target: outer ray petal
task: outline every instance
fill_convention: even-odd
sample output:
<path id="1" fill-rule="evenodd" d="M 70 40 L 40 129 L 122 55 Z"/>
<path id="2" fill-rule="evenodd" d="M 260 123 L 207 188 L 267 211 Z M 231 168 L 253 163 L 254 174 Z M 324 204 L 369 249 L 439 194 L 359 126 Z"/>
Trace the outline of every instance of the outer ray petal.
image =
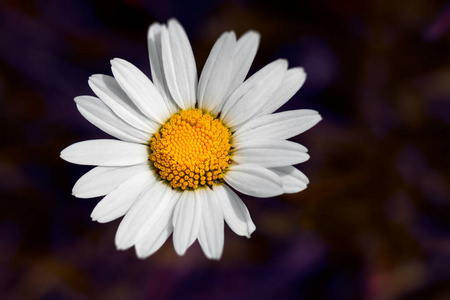
<path id="1" fill-rule="evenodd" d="M 229 227 L 237 234 L 241 236 L 245 236 L 249 238 L 251 234 L 256 228 L 250 216 L 248 209 L 236 193 L 233 192 L 228 186 L 224 185 L 214 185 L 214 193 L 216 193 L 220 203 L 223 213 L 224 218 Z"/>
<path id="2" fill-rule="evenodd" d="M 266 66 L 247 80 L 238 88 L 231 95 L 226 101 L 223 108 L 221 116 L 221 120 L 232 129 L 245 122 L 255 115 L 271 97 L 280 84 L 283 77 L 286 72 L 287 64 L 286 60 L 277 60 Z"/>
<path id="3" fill-rule="evenodd" d="M 116 166 L 128 166 L 142 163 L 148 160 L 148 147 L 144 145 L 138 144 L 115 140 L 102 139 L 78 142 L 67 147 L 60 154 L 61 158 L 69 162 L 82 165 Z"/>
<path id="4" fill-rule="evenodd" d="M 281 177 L 284 193 L 296 193 L 304 190 L 309 182 L 308 178 L 299 170 L 292 166 L 285 166 L 283 167 L 271 168 L 271 170 Z"/>
<path id="5" fill-rule="evenodd" d="M 120 224 L 116 234 L 115 242 L 118 249 L 127 249 L 134 245 L 138 240 L 137 236 L 147 221 L 151 222 L 159 217 L 167 206 L 172 194 L 168 185 L 160 181 L 156 181 L 156 183 L 150 186 L 141 193 L 139 197 L 127 213 Z"/>
<path id="6" fill-rule="evenodd" d="M 321 120 L 321 116 L 314 110 L 300 109 L 302 110 L 292 110 L 258 117 L 253 119 L 239 127 L 233 135 L 233 141 L 238 144 L 239 142 L 255 139 L 263 139 L 267 138 L 278 139 L 288 139 L 304 132 L 312 127 Z"/>
<path id="7" fill-rule="evenodd" d="M 199 231 L 202 219 L 202 205 L 201 196 L 198 189 L 193 191 L 184 191 L 181 196 L 174 210 L 173 221 L 174 230 L 173 237 L 174 248 L 178 255 L 184 255 L 188 247 L 190 247 L 198 236 Z"/>
<path id="8" fill-rule="evenodd" d="M 231 73 L 233 65 L 233 60 L 236 49 L 236 38 L 234 32 L 226 32 L 220 37 L 214 45 L 202 71 L 198 86 L 197 96 L 199 108 L 204 109 L 215 114 L 220 110 L 216 108 L 220 109 L 225 98 L 231 78 Z"/>
<path id="9" fill-rule="evenodd" d="M 142 259 L 144 259 L 150 256 L 156 252 L 166 241 L 173 232 L 173 225 L 170 223 L 158 222 L 153 229 L 149 231 L 148 238 L 147 236 L 137 243 L 135 247 L 137 256 Z M 164 223 L 166 225 L 160 229 L 160 223 L 162 227 Z M 172 220 L 169 218 L 169 222 Z"/>
<path id="10" fill-rule="evenodd" d="M 265 103 L 263 107 L 259 110 L 256 116 L 265 115 L 272 113 L 275 111 L 288 101 L 301 88 L 304 83 L 306 79 L 306 74 L 303 68 L 297 68 L 288 69 L 281 83 L 276 91 L 272 96 L 270 100 Z"/>
<path id="11" fill-rule="evenodd" d="M 230 167 L 225 175 L 224 180 L 233 188 L 242 193 L 252 196 L 264 198 L 280 195 L 283 193 L 282 182 L 279 176 L 274 172 L 260 166 L 248 164 L 243 164 L 239 165 L 234 165 Z"/>
<path id="12" fill-rule="evenodd" d="M 234 161 L 240 164 L 253 164 L 265 167 L 278 167 L 297 164 L 305 161 L 309 159 L 309 155 L 306 153 L 307 149 L 302 145 L 290 141 L 274 139 L 258 139 L 254 140 L 246 141 L 237 144 L 232 156 Z"/>
<path id="13" fill-rule="evenodd" d="M 161 124 L 163 124 L 171 115 L 165 101 L 153 84 L 145 74 L 132 64 L 122 59 L 114 58 L 116 59 L 111 60 L 112 70 L 114 76 L 121 87 L 127 94 L 130 98 L 143 113 L 152 120 Z"/>
<path id="14" fill-rule="evenodd" d="M 164 71 L 163 66 L 161 37 L 162 29 L 167 27 L 158 23 L 153 23 L 149 28 L 147 36 L 148 45 L 151 71 L 153 82 L 155 86 L 166 101 L 169 110 L 172 114 L 176 113 L 179 108 L 173 100 L 171 96 L 168 88 Z"/>
<path id="15" fill-rule="evenodd" d="M 121 140 L 137 143 L 146 143 L 150 138 L 151 134 L 140 130 L 128 124 L 121 119 L 107 106 L 99 99 L 91 96 L 80 96 L 75 98 L 79 112 L 90 122 L 105 132 Z"/>
<path id="16" fill-rule="evenodd" d="M 136 174 L 125 181 L 116 189 L 103 198 L 94 209 L 90 217 L 95 221 L 103 223 L 111 221 L 124 215 L 134 203 L 136 199 L 142 191 L 156 180 L 154 174 L 150 169 Z"/>
<path id="17" fill-rule="evenodd" d="M 143 258 L 147 257 L 151 255 L 158 250 L 171 234 L 173 230 L 172 220 L 173 216 L 173 212 L 176 205 L 181 194 L 180 192 L 175 192 L 174 190 L 174 194 L 168 202 L 168 204 L 160 216 L 156 221 L 153 226 L 148 229 L 145 233 L 142 238 L 138 240 L 135 246 L 138 257 Z"/>
<path id="18" fill-rule="evenodd" d="M 224 244 L 224 222 L 222 210 L 219 200 L 215 192 L 208 188 L 205 188 L 198 191 L 200 192 L 202 204 L 202 223 L 200 227 L 198 238 L 200 244 L 205 254 L 208 258 L 217 260 L 221 258 Z"/>
<path id="19" fill-rule="evenodd" d="M 152 121 L 147 117 L 141 113 L 139 109 L 122 89 L 114 78 L 110 76 L 97 74 L 90 77 L 88 82 L 90 87 L 99 98 L 118 116 L 124 121 L 133 126 L 145 132 L 152 133 L 156 132 L 159 128 L 159 124 Z"/>
<path id="20" fill-rule="evenodd" d="M 236 88 L 242 84 L 248 72 L 256 54 L 259 44 L 260 38 L 260 34 L 254 31 L 248 31 L 237 41 L 236 52 L 233 62 L 233 67 L 231 79 L 226 96 L 227 97 L 236 90 Z"/>
<path id="21" fill-rule="evenodd" d="M 140 164 L 126 167 L 104 167 L 100 166 L 94 168 L 81 177 L 75 184 L 72 191 L 73 195 L 79 198 L 91 198 L 105 195 L 111 192 L 119 186 L 123 182 L 136 174 L 150 169 L 150 165 L 146 162 Z"/>
<path id="22" fill-rule="evenodd" d="M 194 108 L 196 101 L 197 77 L 197 73 L 194 56 L 189 41 L 183 28 L 176 20 L 172 19 L 168 21 L 168 28 L 162 28 L 161 38 L 162 48 L 162 56 L 164 72 L 169 90 L 175 102 L 183 109 Z"/>

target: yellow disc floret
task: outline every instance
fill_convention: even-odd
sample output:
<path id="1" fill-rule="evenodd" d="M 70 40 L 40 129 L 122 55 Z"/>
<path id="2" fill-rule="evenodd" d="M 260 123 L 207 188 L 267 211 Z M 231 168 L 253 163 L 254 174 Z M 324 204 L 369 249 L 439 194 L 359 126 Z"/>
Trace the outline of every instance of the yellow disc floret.
<path id="1" fill-rule="evenodd" d="M 186 188 L 195 189 L 202 186 L 211 186 L 215 183 L 221 182 L 223 177 L 224 172 L 231 162 L 229 153 L 231 148 L 230 141 L 231 134 L 228 128 L 224 126 L 220 120 L 197 109 L 190 109 L 181 111 L 170 118 L 151 139 L 150 144 L 150 154 L 149 158 L 160 177 L 168 182 L 173 188 L 188 189 Z"/>

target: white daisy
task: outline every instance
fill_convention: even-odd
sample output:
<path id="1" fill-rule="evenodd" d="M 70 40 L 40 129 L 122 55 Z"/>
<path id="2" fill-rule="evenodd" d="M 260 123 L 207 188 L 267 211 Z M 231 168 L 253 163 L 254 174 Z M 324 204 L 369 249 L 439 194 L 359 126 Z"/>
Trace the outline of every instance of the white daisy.
<path id="1" fill-rule="evenodd" d="M 226 32 L 216 41 L 206 62 L 198 82 L 194 56 L 184 29 L 174 18 L 165 25 L 154 23 L 148 30 L 148 43 L 151 71 L 153 82 L 131 63 L 117 58 L 111 60 L 113 77 L 105 75 L 94 75 L 89 78 L 89 85 L 98 97 L 84 96 L 76 97 L 75 102 L 81 114 L 90 122 L 117 139 L 88 140 L 74 144 L 61 151 L 61 158 L 72 163 L 97 166 L 77 180 L 72 193 L 79 198 L 105 196 L 92 211 L 92 219 L 103 223 L 124 216 L 118 228 L 115 240 L 118 249 L 127 249 L 134 246 L 138 257 L 145 258 L 157 251 L 172 233 L 175 251 L 182 256 L 197 238 L 206 256 L 211 259 L 221 259 L 224 241 L 224 220 L 236 234 L 249 237 L 256 228 L 245 205 L 232 188 L 244 194 L 257 197 L 271 197 L 286 193 L 296 193 L 306 188 L 309 179 L 292 165 L 307 161 L 309 157 L 305 146 L 286 140 L 305 131 L 322 119 L 314 110 L 297 110 L 273 113 L 293 96 L 304 83 L 306 76 L 302 68 L 288 68 L 286 60 L 277 60 L 264 67 L 244 82 L 259 45 L 259 34 L 251 30 L 237 40 L 234 32 Z"/>

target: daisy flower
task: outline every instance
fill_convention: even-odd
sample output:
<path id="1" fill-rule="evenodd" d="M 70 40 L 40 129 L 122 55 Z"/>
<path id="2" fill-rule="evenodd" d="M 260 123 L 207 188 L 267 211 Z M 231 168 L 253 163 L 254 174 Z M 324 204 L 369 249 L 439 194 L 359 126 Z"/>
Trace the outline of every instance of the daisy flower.
<path id="1" fill-rule="evenodd" d="M 118 249 L 127 249 L 134 246 L 138 257 L 145 258 L 157 251 L 172 233 L 175 252 L 181 256 L 198 239 L 204 254 L 211 259 L 221 259 L 224 243 L 224 220 L 237 235 L 249 237 L 255 229 L 248 210 L 234 190 L 255 197 L 271 197 L 287 193 L 296 193 L 306 188 L 308 180 L 304 174 L 292 166 L 307 160 L 309 156 L 305 147 L 288 139 L 305 131 L 322 119 L 316 111 L 303 109 L 274 113 L 296 93 L 305 81 L 306 75 L 302 68 L 288 68 L 287 60 L 279 59 L 269 64 L 244 81 L 259 45 L 259 34 L 251 30 L 238 39 L 232 31 L 223 33 L 213 47 L 199 78 L 191 46 L 183 28 L 176 20 L 172 19 L 166 24 L 153 23 L 148 30 L 148 44 L 152 81 L 130 62 L 116 58 L 111 61 L 113 77 L 106 75 L 94 75 L 89 78 L 89 84 L 96 96 L 80 96 L 75 98 L 77 108 L 87 120 L 116 139 L 89 140 L 73 144 L 61 151 L 61 157 L 71 163 L 96 166 L 77 181 L 72 194 L 80 198 L 104 196 L 91 213 L 92 220 L 104 223 L 124 216 L 117 230 L 115 242 Z"/>

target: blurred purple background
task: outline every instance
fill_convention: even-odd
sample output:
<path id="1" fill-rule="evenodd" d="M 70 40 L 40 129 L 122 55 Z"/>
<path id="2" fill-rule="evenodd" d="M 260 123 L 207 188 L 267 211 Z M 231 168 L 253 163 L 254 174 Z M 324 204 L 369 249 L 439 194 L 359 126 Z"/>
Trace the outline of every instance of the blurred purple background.
<path id="1" fill-rule="evenodd" d="M 274 0 L 222 1 L 216 0 L 172 1 L 2 0 L 0 4 L 0 112 L 1 118 L 0 193 L 2 204 L 0 215 L 0 299 L 331 299 L 335 300 L 450 299 L 450 3 L 446 1 L 412 0 L 290 1 Z M 120 220 L 105 224 L 93 223 L 89 216 L 99 199 L 77 199 L 71 196 L 72 185 L 90 168 L 66 163 L 59 158 L 59 152 L 69 144 L 86 139 L 108 137 L 78 114 L 73 98 L 82 94 L 93 95 L 86 82 L 90 74 L 111 74 L 109 60 L 118 57 L 128 60 L 149 74 L 146 40 L 147 27 L 154 21 L 163 22 L 175 16 L 184 26 L 191 41 L 200 71 L 214 42 L 224 30 L 235 30 L 239 36 L 249 29 L 260 31 L 262 39 L 251 73 L 278 58 L 287 58 L 291 66 L 304 66 L 308 75 L 306 84 L 283 109 L 309 108 L 320 111 L 324 120 L 311 130 L 294 139 L 310 148 L 311 159 L 300 166 L 312 182 L 305 192 L 268 199 L 243 198 L 258 228 L 250 240 L 237 236 L 226 227 L 224 256 L 220 262 L 207 261 L 196 243 L 183 258 L 176 255 L 170 240 L 156 254 L 145 260 L 137 259 L 133 250 L 116 251 L 113 238 Z"/>

